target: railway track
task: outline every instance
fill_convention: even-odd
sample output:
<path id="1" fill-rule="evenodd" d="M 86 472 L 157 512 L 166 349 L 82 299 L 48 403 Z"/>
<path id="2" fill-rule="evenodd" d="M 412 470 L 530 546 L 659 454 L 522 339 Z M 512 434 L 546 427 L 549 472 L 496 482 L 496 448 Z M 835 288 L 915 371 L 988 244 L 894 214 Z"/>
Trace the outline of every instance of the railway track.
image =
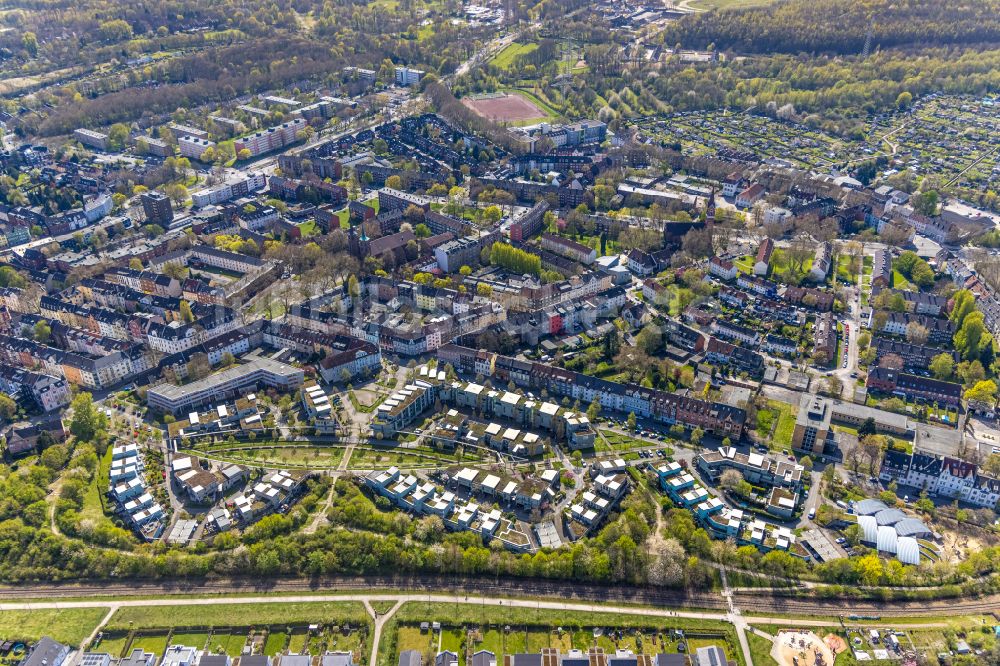
<path id="1" fill-rule="evenodd" d="M 121 582 L 86 581 L 66 583 L 10 585 L 0 586 L 0 601 L 87 598 L 126 598 L 183 595 L 325 594 L 362 591 L 374 594 L 395 592 L 507 597 L 551 598 L 582 603 L 640 604 L 661 607 L 726 611 L 728 603 L 717 593 L 691 592 L 636 586 L 608 586 L 544 580 L 495 580 L 460 577 L 381 576 L 377 577 L 331 577 L 312 579 L 287 578 L 270 580 L 235 578 Z M 975 599 L 952 599 L 936 601 L 894 601 L 878 602 L 866 600 L 805 598 L 736 591 L 733 595 L 734 604 L 746 615 L 763 615 L 768 614 L 840 617 L 847 614 L 891 616 L 967 615 L 995 612 L 1000 606 L 1000 595 Z"/>

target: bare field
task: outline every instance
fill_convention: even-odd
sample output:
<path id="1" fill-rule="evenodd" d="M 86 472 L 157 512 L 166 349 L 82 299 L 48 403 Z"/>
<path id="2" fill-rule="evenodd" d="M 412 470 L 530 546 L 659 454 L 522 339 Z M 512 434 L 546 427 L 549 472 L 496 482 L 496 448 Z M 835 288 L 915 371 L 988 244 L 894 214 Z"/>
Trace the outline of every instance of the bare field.
<path id="1" fill-rule="evenodd" d="M 478 99 L 466 98 L 462 101 L 466 106 L 481 116 L 497 122 L 518 122 L 544 118 L 548 115 L 523 96 L 515 94 L 506 94 L 501 96 L 482 98 Z"/>

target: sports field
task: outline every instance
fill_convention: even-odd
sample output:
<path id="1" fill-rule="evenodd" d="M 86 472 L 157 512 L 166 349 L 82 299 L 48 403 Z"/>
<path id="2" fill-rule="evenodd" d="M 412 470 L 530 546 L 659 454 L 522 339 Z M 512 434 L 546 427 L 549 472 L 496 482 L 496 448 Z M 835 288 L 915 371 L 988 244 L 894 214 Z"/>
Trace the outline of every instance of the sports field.
<path id="1" fill-rule="evenodd" d="M 518 94 L 506 93 L 484 97 L 463 99 L 463 103 L 478 114 L 488 119 L 499 122 L 507 122 L 511 123 L 546 118 L 547 114 L 526 98 Z"/>

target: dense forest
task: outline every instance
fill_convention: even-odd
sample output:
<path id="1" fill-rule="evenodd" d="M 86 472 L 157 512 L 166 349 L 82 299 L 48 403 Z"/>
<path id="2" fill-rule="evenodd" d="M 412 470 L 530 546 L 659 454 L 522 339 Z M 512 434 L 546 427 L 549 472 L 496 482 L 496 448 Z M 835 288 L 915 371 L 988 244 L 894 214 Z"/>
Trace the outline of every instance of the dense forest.
<path id="1" fill-rule="evenodd" d="M 917 46 L 967 45 L 1000 41 L 1000 0 L 963 0 L 959 2 L 941 2 L 930 0 L 785 0 L 776 5 L 693 14 L 669 25 L 663 33 L 664 43 L 670 46 L 678 43 L 691 48 L 706 48 L 713 44 L 716 49 L 750 53 L 811 53 L 854 54 L 862 51 L 870 24 L 873 47 L 889 48 Z"/>

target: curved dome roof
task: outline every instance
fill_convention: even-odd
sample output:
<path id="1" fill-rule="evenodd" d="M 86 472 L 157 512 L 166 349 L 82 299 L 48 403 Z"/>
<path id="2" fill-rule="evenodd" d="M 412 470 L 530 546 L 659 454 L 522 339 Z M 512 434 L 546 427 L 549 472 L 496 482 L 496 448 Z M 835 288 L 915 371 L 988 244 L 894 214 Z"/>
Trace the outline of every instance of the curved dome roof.
<path id="1" fill-rule="evenodd" d="M 915 518 L 906 518 L 893 526 L 899 536 L 904 537 L 928 537 L 932 536 L 931 530 L 921 521 Z"/>
<path id="2" fill-rule="evenodd" d="M 873 516 L 858 516 L 858 524 L 862 532 L 862 541 L 873 544 L 877 543 L 878 527 L 877 522 Z"/>
<path id="3" fill-rule="evenodd" d="M 860 516 L 866 516 L 873 515 L 888 508 L 886 504 L 879 500 L 873 499 L 867 499 L 856 502 L 854 506 L 855 513 Z"/>
<path id="4" fill-rule="evenodd" d="M 893 554 L 897 553 L 897 534 L 894 528 L 890 526 L 879 526 L 877 530 L 877 536 L 876 545 L 878 551 Z"/>
<path id="5" fill-rule="evenodd" d="M 918 565 L 920 562 L 920 557 L 919 546 L 915 538 L 905 536 L 900 536 L 897 540 L 897 559 L 904 564 L 913 565 Z"/>
<path id="6" fill-rule="evenodd" d="M 907 518 L 906 514 L 901 510 L 893 508 L 887 508 L 875 514 L 875 518 L 879 526 L 888 525 L 893 525 L 902 521 Z"/>

